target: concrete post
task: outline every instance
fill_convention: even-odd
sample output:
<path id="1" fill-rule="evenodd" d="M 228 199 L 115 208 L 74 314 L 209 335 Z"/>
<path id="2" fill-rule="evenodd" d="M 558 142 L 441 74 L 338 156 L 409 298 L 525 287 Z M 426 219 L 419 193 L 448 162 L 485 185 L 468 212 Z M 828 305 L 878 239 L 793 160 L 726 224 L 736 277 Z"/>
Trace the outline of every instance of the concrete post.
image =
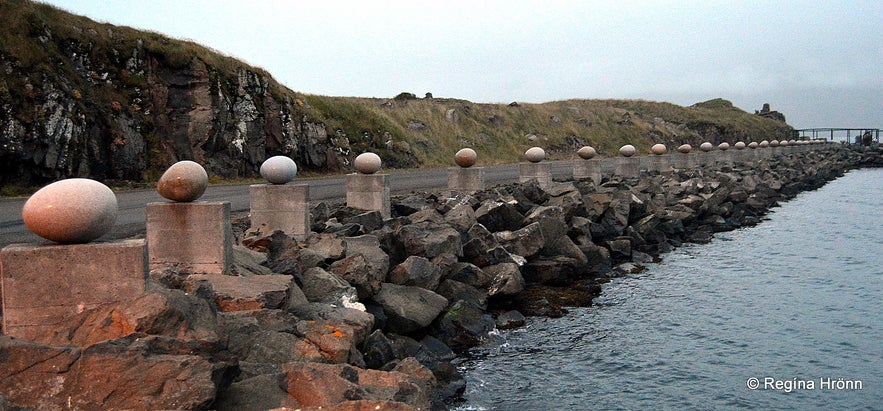
<path id="1" fill-rule="evenodd" d="M 640 174 L 640 157 L 615 157 L 615 167 L 614 174 L 623 177 L 638 177 Z"/>
<path id="2" fill-rule="evenodd" d="M 391 215 L 390 200 L 390 192 L 387 174 L 370 174 L 354 173 L 346 175 L 346 190 L 347 206 L 361 210 L 372 211 L 380 211 L 383 218 L 389 218 Z"/>
<path id="3" fill-rule="evenodd" d="M 4 334 L 28 340 L 47 343 L 54 334 L 56 326 L 66 318 L 102 305 L 129 301 L 143 294 L 147 285 L 147 252 L 144 239 L 114 242 L 61 245 L 42 245 L 14 244 L 0 250 L 0 289 L 2 293 L 3 320 L 2 329 Z"/>
<path id="4" fill-rule="evenodd" d="M 551 186 L 552 181 L 552 177 L 548 163 L 542 163 L 539 162 L 535 163 L 519 163 L 519 182 L 524 183 L 535 179 L 541 188 L 547 188 Z"/>
<path id="5" fill-rule="evenodd" d="M 310 234 L 309 184 L 287 184 L 283 185 L 269 184 L 258 184 L 249 186 L 250 201 L 251 227 L 258 227 L 265 224 L 270 231 L 280 230 L 288 235 L 300 240 L 305 240 Z"/>
<path id="6" fill-rule="evenodd" d="M 586 179 L 592 179 L 596 184 L 600 184 L 602 180 L 602 173 L 601 169 L 602 165 L 600 160 L 592 159 L 580 159 L 573 162 L 573 177 L 575 180 Z"/>
<path id="7" fill-rule="evenodd" d="M 696 155 L 692 153 L 674 153 L 672 159 L 673 167 L 680 170 L 691 169 L 695 166 Z"/>
<path id="8" fill-rule="evenodd" d="M 221 274 L 228 272 L 232 265 L 232 231 L 230 219 L 230 202 L 163 203 L 147 203 L 147 214 L 146 229 L 150 270 L 171 266 L 192 273 Z"/>
<path id="9" fill-rule="evenodd" d="M 464 194 L 472 194 L 485 188 L 484 171 L 483 167 L 450 167 L 447 169 L 448 189 L 452 191 Z"/>
<path id="10" fill-rule="evenodd" d="M 656 154 L 648 156 L 649 164 L 648 169 L 661 173 L 670 172 L 672 169 L 672 163 L 671 156 L 666 154 L 660 155 L 654 155 Z"/>

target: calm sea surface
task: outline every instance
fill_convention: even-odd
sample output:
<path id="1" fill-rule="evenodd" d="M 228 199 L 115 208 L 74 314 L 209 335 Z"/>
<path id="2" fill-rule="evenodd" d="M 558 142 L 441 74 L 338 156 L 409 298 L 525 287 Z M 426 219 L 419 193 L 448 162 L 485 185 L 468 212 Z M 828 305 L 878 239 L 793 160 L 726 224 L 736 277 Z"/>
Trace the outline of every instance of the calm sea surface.
<path id="1" fill-rule="evenodd" d="M 663 257 L 663 263 L 650 265 L 644 273 L 611 281 L 593 307 L 572 309 L 566 317 L 557 319 L 531 318 L 525 328 L 501 333 L 501 342 L 474 349 L 472 358 L 461 363 L 469 384 L 460 410 L 719 409 L 883 409 L 883 169 L 854 170 L 818 190 L 805 193 L 773 210 L 768 219 L 755 227 L 717 234 L 710 245 L 687 245 Z"/>

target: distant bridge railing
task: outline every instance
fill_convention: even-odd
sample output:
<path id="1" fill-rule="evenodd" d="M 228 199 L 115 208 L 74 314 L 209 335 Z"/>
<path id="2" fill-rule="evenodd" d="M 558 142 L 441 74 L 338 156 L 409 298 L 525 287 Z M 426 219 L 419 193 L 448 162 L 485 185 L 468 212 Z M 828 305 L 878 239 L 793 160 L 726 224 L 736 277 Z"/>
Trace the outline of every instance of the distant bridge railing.
<path id="1" fill-rule="evenodd" d="M 860 144 L 862 138 L 866 133 L 870 133 L 873 141 L 879 143 L 881 129 L 877 128 L 810 128 L 806 129 L 797 129 L 793 130 L 794 138 L 800 140 L 810 140 L 824 139 L 830 141 L 843 141 L 854 144 Z"/>

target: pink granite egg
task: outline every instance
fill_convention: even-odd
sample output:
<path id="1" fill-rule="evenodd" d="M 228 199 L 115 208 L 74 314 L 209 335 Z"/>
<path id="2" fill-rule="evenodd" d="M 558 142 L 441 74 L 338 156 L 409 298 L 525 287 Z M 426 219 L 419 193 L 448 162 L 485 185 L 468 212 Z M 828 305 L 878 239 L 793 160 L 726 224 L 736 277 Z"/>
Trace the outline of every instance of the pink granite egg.
<path id="1" fill-rule="evenodd" d="M 118 208 L 116 196 L 107 186 L 95 180 L 79 178 L 73 178 L 52 183 L 35 192 L 26 202 L 22 210 L 22 217 L 27 228 L 35 234 L 43 238 L 60 243 L 86 243 L 100 237 L 110 231 L 114 226 L 117 218 Z"/>

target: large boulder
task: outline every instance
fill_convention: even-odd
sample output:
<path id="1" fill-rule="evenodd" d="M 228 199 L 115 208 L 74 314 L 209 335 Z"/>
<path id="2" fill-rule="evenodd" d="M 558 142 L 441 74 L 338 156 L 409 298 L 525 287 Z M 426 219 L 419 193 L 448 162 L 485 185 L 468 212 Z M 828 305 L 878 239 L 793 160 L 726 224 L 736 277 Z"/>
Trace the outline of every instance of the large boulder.
<path id="1" fill-rule="evenodd" d="M 328 271 L 342 278 L 355 287 L 360 300 L 370 298 L 380 290 L 380 285 L 385 277 L 386 273 L 380 271 L 376 265 L 371 263 L 364 254 L 354 254 L 333 263 L 328 269 Z"/>
<path id="2" fill-rule="evenodd" d="M 229 381 L 232 375 L 232 367 L 222 363 L 214 363 L 198 355 L 165 352 L 170 341 L 167 337 L 149 336 L 142 334 L 133 334 L 124 338 L 100 343 L 83 348 L 71 346 L 51 346 L 0 335 L 0 351 L 4 363 L 0 370 L 0 391 L 9 407 L 46 410 L 79 409 L 208 409 L 214 400 L 219 386 Z"/>
<path id="3" fill-rule="evenodd" d="M 214 300 L 221 312 L 281 308 L 288 300 L 292 292 L 291 288 L 297 288 L 291 275 L 258 275 L 246 277 L 238 276 L 198 274 L 189 276 L 188 283 L 192 284 L 188 288 L 195 288 L 197 283 L 206 282 L 210 284 L 214 292 Z"/>
<path id="4" fill-rule="evenodd" d="M 59 325 L 55 334 L 47 343 L 55 345 L 71 345 L 86 346 L 109 340 L 113 340 L 137 333 L 166 336 L 185 341 L 195 341 L 203 345 L 211 345 L 219 343 L 219 332 L 214 312 L 206 300 L 178 290 L 171 290 L 159 288 L 127 302 L 101 306 L 83 312 Z"/>
<path id="5" fill-rule="evenodd" d="M 494 234 L 481 224 L 475 224 L 468 230 L 464 236 L 464 243 L 462 247 L 463 253 L 463 261 L 469 262 L 479 267 L 505 262 L 510 260 L 508 253 L 499 243 L 496 239 Z"/>
<path id="6" fill-rule="evenodd" d="M 400 285 L 415 286 L 434 291 L 439 284 L 441 277 L 441 272 L 438 265 L 434 264 L 424 257 L 416 256 L 409 256 L 405 261 L 398 265 L 389 272 L 387 276 L 387 282 Z"/>
<path id="7" fill-rule="evenodd" d="M 414 224 L 404 225 L 397 229 L 393 238 L 397 247 L 406 256 L 416 255 L 431 258 L 444 254 L 462 255 L 461 237 L 459 232 L 446 223 L 436 223 L 429 220 Z"/>
<path id="8" fill-rule="evenodd" d="M 356 289 L 349 284 L 346 280 L 335 274 L 330 273 L 319 267 L 313 267 L 295 276 L 299 283 L 300 287 L 307 299 L 311 302 L 316 302 L 336 304 L 343 306 L 346 304 L 351 304 L 358 300 Z"/>
<path id="9" fill-rule="evenodd" d="M 427 410 L 431 408 L 432 389 L 436 382 L 432 373 L 412 358 L 404 360 L 390 371 L 384 371 L 365 369 L 342 364 L 298 363 L 287 364 L 284 368 L 287 383 L 286 392 L 304 408 L 339 409 L 335 406 L 344 406 L 349 402 L 359 401 L 358 407 L 344 408 L 357 410 L 378 409 L 405 410 L 414 408 Z"/>
<path id="10" fill-rule="evenodd" d="M 453 228 L 462 233 L 464 233 L 477 223 L 477 220 L 474 209 L 468 204 L 459 204 L 445 214 L 444 213 L 444 218 Z"/>
<path id="11" fill-rule="evenodd" d="M 499 295 L 514 295 L 524 290 L 525 282 L 523 277 L 517 264 L 513 263 L 503 263 L 485 267 L 483 270 L 494 278 L 488 290 L 488 295 L 491 297 Z"/>
<path id="12" fill-rule="evenodd" d="M 481 289 L 486 289 L 493 282 L 493 276 L 487 273 L 474 264 L 463 262 L 453 264 L 446 278 L 452 280 L 464 283 L 473 287 Z"/>
<path id="13" fill-rule="evenodd" d="M 527 258 L 535 256 L 545 246 L 547 237 L 544 236 L 539 222 L 533 222 L 518 230 L 514 231 L 503 231 L 494 233 L 494 238 L 510 253 L 518 255 Z"/>
<path id="14" fill-rule="evenodd" d="M 489 231 L 494 232 L 508 230 L 516 230 L 522 227 L 523 215 L 517 210 L 516 206 L 507 202 L 503 202 L 492 200 L 484 200 L 475 212 L 476 218 L 479 223 L 486 227 Z"/>
<path id="15" fill-rule="evenodd" d="M 390 283 L 383 283 L 380 292 L 374 296 L 374 300 L 382 306 L 388 318 L 387 327 L 389 331 L 401 334 L 406 334 L 428 326 L 448 305 L 448 300 L 432 291 L 412 286 L 403 286 Z"/>
<path id="16" fill-rule="evenodd" d="M 481 308 L 465 301 L 458 300 L 436 321 L 433 327 L 433 335 L 443 342 L 455 352 L 463 352 L 484 342 L 490 332 L 495 328 L 494 319 Z"/>

